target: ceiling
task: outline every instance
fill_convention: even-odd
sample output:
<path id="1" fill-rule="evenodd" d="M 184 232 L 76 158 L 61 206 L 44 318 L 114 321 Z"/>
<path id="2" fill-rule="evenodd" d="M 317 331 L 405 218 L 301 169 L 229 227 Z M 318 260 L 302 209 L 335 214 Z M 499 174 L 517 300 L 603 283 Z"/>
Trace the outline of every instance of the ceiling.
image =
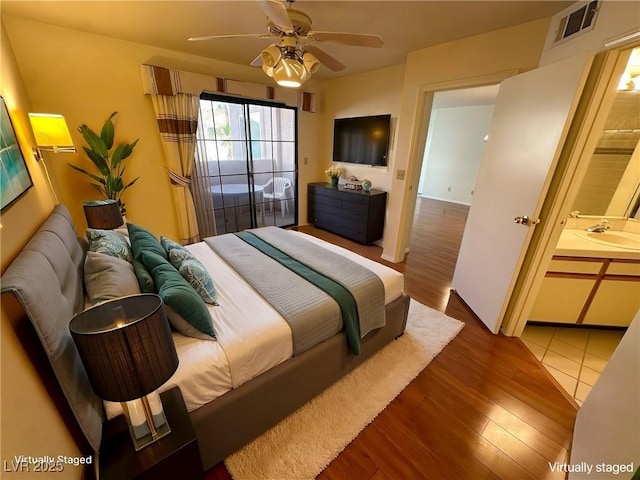
<path id="1" fill-rule="evenodd" d="M 380 34 L 386 42 L 381 49 L 374 49 L 322 43 L 321 48 L 347 66 L 346 70 L 336 73 L 323 67 L 313 76 L 319 79 L 332 78 L 404 63 L 408 52 L 434 45 L 554 15 L 575 2 L 550 0 L 488 1 L 327 1 L 299 0 L 293 6 L 312 17 L 314 30 Z M 248 33 L 267 33 L 265 13 L 254 0 L 164 1 L 145 0 L 129 1 L 96 1 L 92 0 L 62 1 L 2 0 L 2 15 L 19 17 L 69 28 L 230 62 L 247 65 L 269 44 L 273 43 L 273 39 L 221 39 L 204 42 L 188 42 L 187 38 L 197 36 Z"/>

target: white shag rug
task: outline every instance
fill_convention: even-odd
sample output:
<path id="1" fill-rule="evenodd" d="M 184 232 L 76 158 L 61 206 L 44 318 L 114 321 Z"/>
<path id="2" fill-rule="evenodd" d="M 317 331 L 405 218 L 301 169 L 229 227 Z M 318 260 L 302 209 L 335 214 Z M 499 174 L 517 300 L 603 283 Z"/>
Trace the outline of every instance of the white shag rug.
<path id="1" fill-rule="evenodd" d="M 408 385 L 463 328 L 463 323 L 411 299 L 406 331 L 404 335 L 390 344 L 315 398 L 271 429 L 226 459 L 225 464 L 234 480 L 294 480 L 313 479 Z"/>

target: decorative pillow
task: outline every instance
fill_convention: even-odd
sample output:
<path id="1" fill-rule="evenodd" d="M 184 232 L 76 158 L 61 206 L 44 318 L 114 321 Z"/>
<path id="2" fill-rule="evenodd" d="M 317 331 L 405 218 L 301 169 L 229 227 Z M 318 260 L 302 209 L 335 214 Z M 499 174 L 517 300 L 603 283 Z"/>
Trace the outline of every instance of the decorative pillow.
<path id="1" fill-rule="evenodd" d="M 89 251 L 101 253 L 123 259 L 129 262 L 132 262 L 133 257 L 131 248 L 126 240 L 119 234 L 113 231 L 88 228 L 86 232 L 89 243 Z"/>
<path id="2" fill-rule="evenodd" d="M 203 300 L 173 266 L 164 258 L 152 252 L 142 251 L 141 256 L 141 261 L 152 275 L 159 294 L 168 308 L 166 309 L 169 320 L 176 329 L 185 335 L 197 338 L 211 340 L 216 339 L 211 317 Z"/>
<path id="3" fill-rule="evenodd" d="M 186 260 L 195 260 L 197 261 L 195 257 L 187 250 L 183 248 L 178 249 L 174 248 L 169 250 L 168 251 L 168 257 L 171 264 L 178 270 L 182 264 Z"/>
<path id="4" fill-rule="evenodd" d="M 175 254 L 180 254 L 178 255 L 182 257 L 187 256 L 192 256 L 190 252 L 183 246 L 172 240 L 166 237 L 162 236 L 161 235 L 160 240 L 162 246 L 166 252 L 169 259 L 171 262 L 171 252 L 175 250 Z M 179 266 L 172 263 L 174 267 L 179 268 Z"/>
<path id="5" fill-rule="evenodd" d="M 155 253 L 165 259 L 168 259 L 167 254 L 157 238 L 150 232 L 144 228 L 132 223 L 127 223 L 127 227 L 129 234 L 129 239 L 131 244 L 131 248 L 133 252 L 133 258 L 140 261 L 140 256 L 143 251 Z"/>
<path id="6" fill-rule="evenodd" d="M 181 245 L 174 241 L 165 237 L 161 237 L 161 243 L 167 252 L 169 261 L 181 274 L 201 297 L 205 303 L 218 306 L 215 289 L 212 278 L 202 263 L 185 248 Z"/>
<path id="7" fill-rule="evenodd" d="M 102 253 L 89 251 L 86 256 L 84 266 L 84 282 L 89 301 L 93 304 L 103 301 L 124 296 L 138 294 L 141 292 L 132 264 L 123 259 Z"/>
<path id="8" fill-rule="evenodd" d="M 138 282 L 140 289 L 143 293 L 155 293 L 155 284 L 151 275 L 142 262 L 135 259 L 133 261 L 133 266 L 134 272 Z"/>
<path id="9" fill-rule="evenodd" d="M 179 268 L 179 272 L 200 296 L 204 302 L 213 305 L 218 306 L 216 299 L 216 293 L 213 281 L 203 264 L 194 258 L 190 259 L 185 259 L 181 264 Z"/>

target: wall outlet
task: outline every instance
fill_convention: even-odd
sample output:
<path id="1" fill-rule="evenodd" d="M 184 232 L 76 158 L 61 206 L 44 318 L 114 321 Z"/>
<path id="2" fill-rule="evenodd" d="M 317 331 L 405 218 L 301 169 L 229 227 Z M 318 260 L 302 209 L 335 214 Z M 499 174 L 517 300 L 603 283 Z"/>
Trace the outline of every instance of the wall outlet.
<path id="1" fill-rule="evenodd" d="M 396 179 L 399 180 L 404 180 L 405 176 L 405 170 L 400 170 L 399 168 L 396 172 Z"/>

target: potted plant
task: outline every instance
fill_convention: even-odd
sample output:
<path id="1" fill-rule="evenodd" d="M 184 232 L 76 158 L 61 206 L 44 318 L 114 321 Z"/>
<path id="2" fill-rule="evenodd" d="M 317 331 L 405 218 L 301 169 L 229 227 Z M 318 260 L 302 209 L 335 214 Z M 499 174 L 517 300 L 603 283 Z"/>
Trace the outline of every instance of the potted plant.
<path id="1" fill-rule="evenodd" d="M 94 181 L 89 183 L 108 199 L 117 200 L 123 215 L 126 213 L 125 206 L 121 199 L 122 193 L 139 179 L 139 176 L 126 184 L 123 178 L 125 170 L 124 160 L 132 154 L 138 139 L 131 143 L 121 143 L 114 148 L 114 124 L 112 120 L 119 112 L 113 112 L 103 125 L 99 135 L 84 124 L 79 126 L 78 129 L 88 146 L 82 147 L 88 157 L 97 168 L 99 173 L 95 174 L 69 163 L 70 167 L 86 175 Z"/>
<path id="2" fill-rule="evenodd" d="M 344 171 L 341 169 L 334 166 L 333 166 L 328 169 L 325 172 L 330 178 L 332 186 L 337 188 L 339 178 L 343 175 Z"/>

